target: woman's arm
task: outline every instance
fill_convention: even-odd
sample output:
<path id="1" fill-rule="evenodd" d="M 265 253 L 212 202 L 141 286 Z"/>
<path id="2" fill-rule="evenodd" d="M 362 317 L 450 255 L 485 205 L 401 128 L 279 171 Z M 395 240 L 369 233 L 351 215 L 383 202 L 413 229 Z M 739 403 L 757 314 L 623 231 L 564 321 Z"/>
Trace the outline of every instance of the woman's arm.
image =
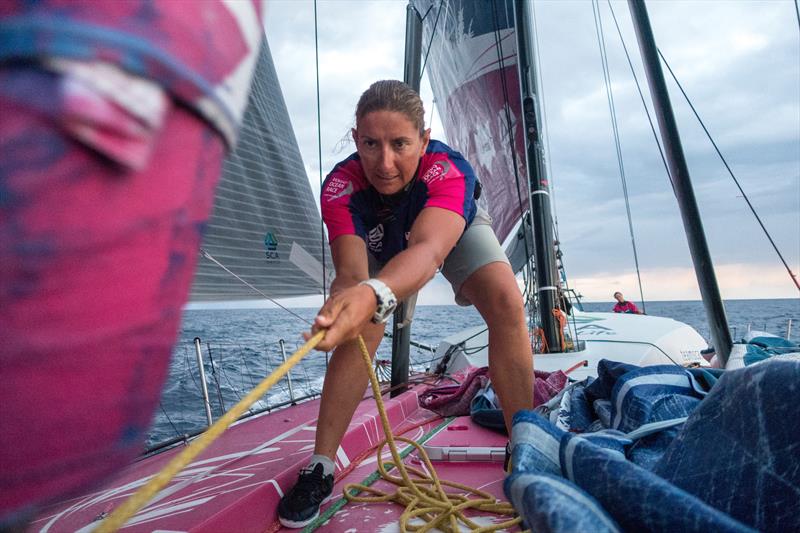
<path id="1" fill-rule="evenodd" d="M 357 284 L 368 277 L 366 248 L 363 240 L 353 235 L 343 235 L 334 240 L 331 246 L 334 263 L 336 267 L 336 277 L 331 289 L 331 296 L 319 311 L 308 338 L 320 329 L 327 328 L 328 332 L 322 342 L 316 347 L 320 350 L 329 350 L 341 343 L 355 338 L 372 317 L 377 307 L 377 299 L 371 287 Z M 454 246 L 463 232 L 465 224 L 463 217 L 449 210 L 431 207 L 423 209 L 415 221 L 410 233 L 408 247 L 389 261 L 376 277 L 388 286 L 394 293 L 398 300 L 402 300 L 422 288 L 432 277 Z"/>
<path id="2" fill-rule="evenodd" d="M 433 277 L 464 231 L 465 222 L 463 217 L 449 210 L 433 207 L 429 207 L 422 210 L 413 225 L 410 233 L 408 247 L 389 261 L 380 272 L 377 277 L 392 289 L 399 301 L 418 291 Z"/>

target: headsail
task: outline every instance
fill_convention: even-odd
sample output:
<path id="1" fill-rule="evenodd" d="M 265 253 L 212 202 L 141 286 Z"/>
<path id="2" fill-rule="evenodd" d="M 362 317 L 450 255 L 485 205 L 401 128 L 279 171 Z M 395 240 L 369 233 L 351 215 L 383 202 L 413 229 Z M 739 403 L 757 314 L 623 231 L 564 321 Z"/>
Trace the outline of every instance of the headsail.
<path id="1" fill-rule="evenodd" d="M 521 110 L 517 65 L 517 47 L 515 35 L 513 2 L 509 0 L 478 2 L 467 0 L 452 0 L 448 2 L 435 2 L 431 0 L 412 0 L 420 14 L 428 13 L 423 22 L 423 43 L 431 43 L 426 67 L 449 144 L 463 154 L 470 161 L 483 185 L 482 201 L 492 217 L 494 231 L 502 243 L 528 208 L 527 175 L 524 159 L 525 148 L 520 116 Z"/>
<path id="2" fill-rule="evenodd" d="M 322 279 L 313 274 L 321 271 L 323 245 L 320 218 L 285 105 L 268 45 L 264 39 L 238 144 L 225 161 L 212 216 L 202 246 L 204 250 L 232 272 L 272 298 L 318 294 L 322 292 Z M 262 296 L 206 257 L 200 257 L 191 296 L 192 301 L 262 299 Z M 292 258 L 304 257 L 298 266 Z"/>

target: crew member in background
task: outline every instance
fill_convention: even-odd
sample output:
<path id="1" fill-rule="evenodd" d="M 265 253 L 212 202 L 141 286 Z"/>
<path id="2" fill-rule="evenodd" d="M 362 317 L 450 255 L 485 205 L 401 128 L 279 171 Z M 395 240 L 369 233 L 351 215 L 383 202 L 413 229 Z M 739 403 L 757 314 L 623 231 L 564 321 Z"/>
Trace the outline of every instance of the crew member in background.
<path id="1" fill-rule="evenodd" d="M 188 3 L 171 0 L 3 0 L 0 9 L 0 323 L 0 530 L 23 529 L 41 506 L 90 488 L 132 461 L 143 449 L 145 434 L 157 406 L 196 263 L 202 231 L 210 211 L 224 153 L 234 144 L 263 35 L 261 0 L 232 2 L 215 0 Z"/>
<path id="2" fill-rule="evenodd" d="M 613 308 L 613 312 L 618 313 L 643 314 L 636 306 L 633 302 L 627 301 L 624 298 L 621 292 L 615 292 L 613 295 L 617 302 Z"/>

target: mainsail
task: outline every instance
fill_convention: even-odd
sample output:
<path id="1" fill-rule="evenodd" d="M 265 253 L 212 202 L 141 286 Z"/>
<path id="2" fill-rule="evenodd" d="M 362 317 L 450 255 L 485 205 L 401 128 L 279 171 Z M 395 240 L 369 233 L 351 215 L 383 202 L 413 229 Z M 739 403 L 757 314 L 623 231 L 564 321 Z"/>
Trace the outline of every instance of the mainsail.
<path id="1" fill-rule="evenodd" d="M 202 246 L 203 254 L 199 261 L 191 296 L 191 301 L 261 299 L 265 297 L 241 281 L 237 276 L 271 298 L 278 298 L 322 293 L 322 268 L 323 246 L 320 217 L 310 186 L 279 84 L 269 48 L 265 38 L 262 46 L 238 144 L 225 161 L 212 215 Z"/>
<path id="2" fill-rule="evenodd" d="M 465 155 L 475 169 L 483 187 L 482 202 L 493 218 L 493 229 L 502 243 L 528 208 L 528 195 L 524 140 L 522 129 L 520 96 L 517 67 L 517 47 L 515 35 L 513 1 L 499 0 L 490 2 L 414 0 L 414 5 L 421 14 L 427 14 L 423 21 L 423 43 L 430 43 L 426 67 L 445 130 L 448 144 Z"/>

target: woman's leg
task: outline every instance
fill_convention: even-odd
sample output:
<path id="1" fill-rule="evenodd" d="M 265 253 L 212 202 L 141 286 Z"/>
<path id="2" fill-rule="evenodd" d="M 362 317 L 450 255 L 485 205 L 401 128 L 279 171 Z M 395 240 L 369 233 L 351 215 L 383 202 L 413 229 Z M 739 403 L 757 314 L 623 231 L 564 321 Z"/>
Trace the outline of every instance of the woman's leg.
<path id="1" fill-rule="evenodd" d="M 334 459 L 339 445 L 357 407 L 363 396 L 368 383 L 368 376 L 357 339 L 337 347 L 330 360 L 324 381 L 317 427 L 314 453 Z M 362 333 L 372 359 L 383 336 L 384 325 L 370 323 Z"/>
<path id="2" fill-rule="evenodd" d="M 503 262 L 494 262 L 483 266 L 470 275 L 461 287 L 460 295 L 469 300 L 478 310 L 488 326 L 489 336 L 489 356 L 490 376 L 502 408 L 506 427 L 511 435 L 511 424 L 513 416 L 520 409 L 533 409 L 533 358 L 525 318 L 523 300 L 514 275 L 509 265 Z"/>

